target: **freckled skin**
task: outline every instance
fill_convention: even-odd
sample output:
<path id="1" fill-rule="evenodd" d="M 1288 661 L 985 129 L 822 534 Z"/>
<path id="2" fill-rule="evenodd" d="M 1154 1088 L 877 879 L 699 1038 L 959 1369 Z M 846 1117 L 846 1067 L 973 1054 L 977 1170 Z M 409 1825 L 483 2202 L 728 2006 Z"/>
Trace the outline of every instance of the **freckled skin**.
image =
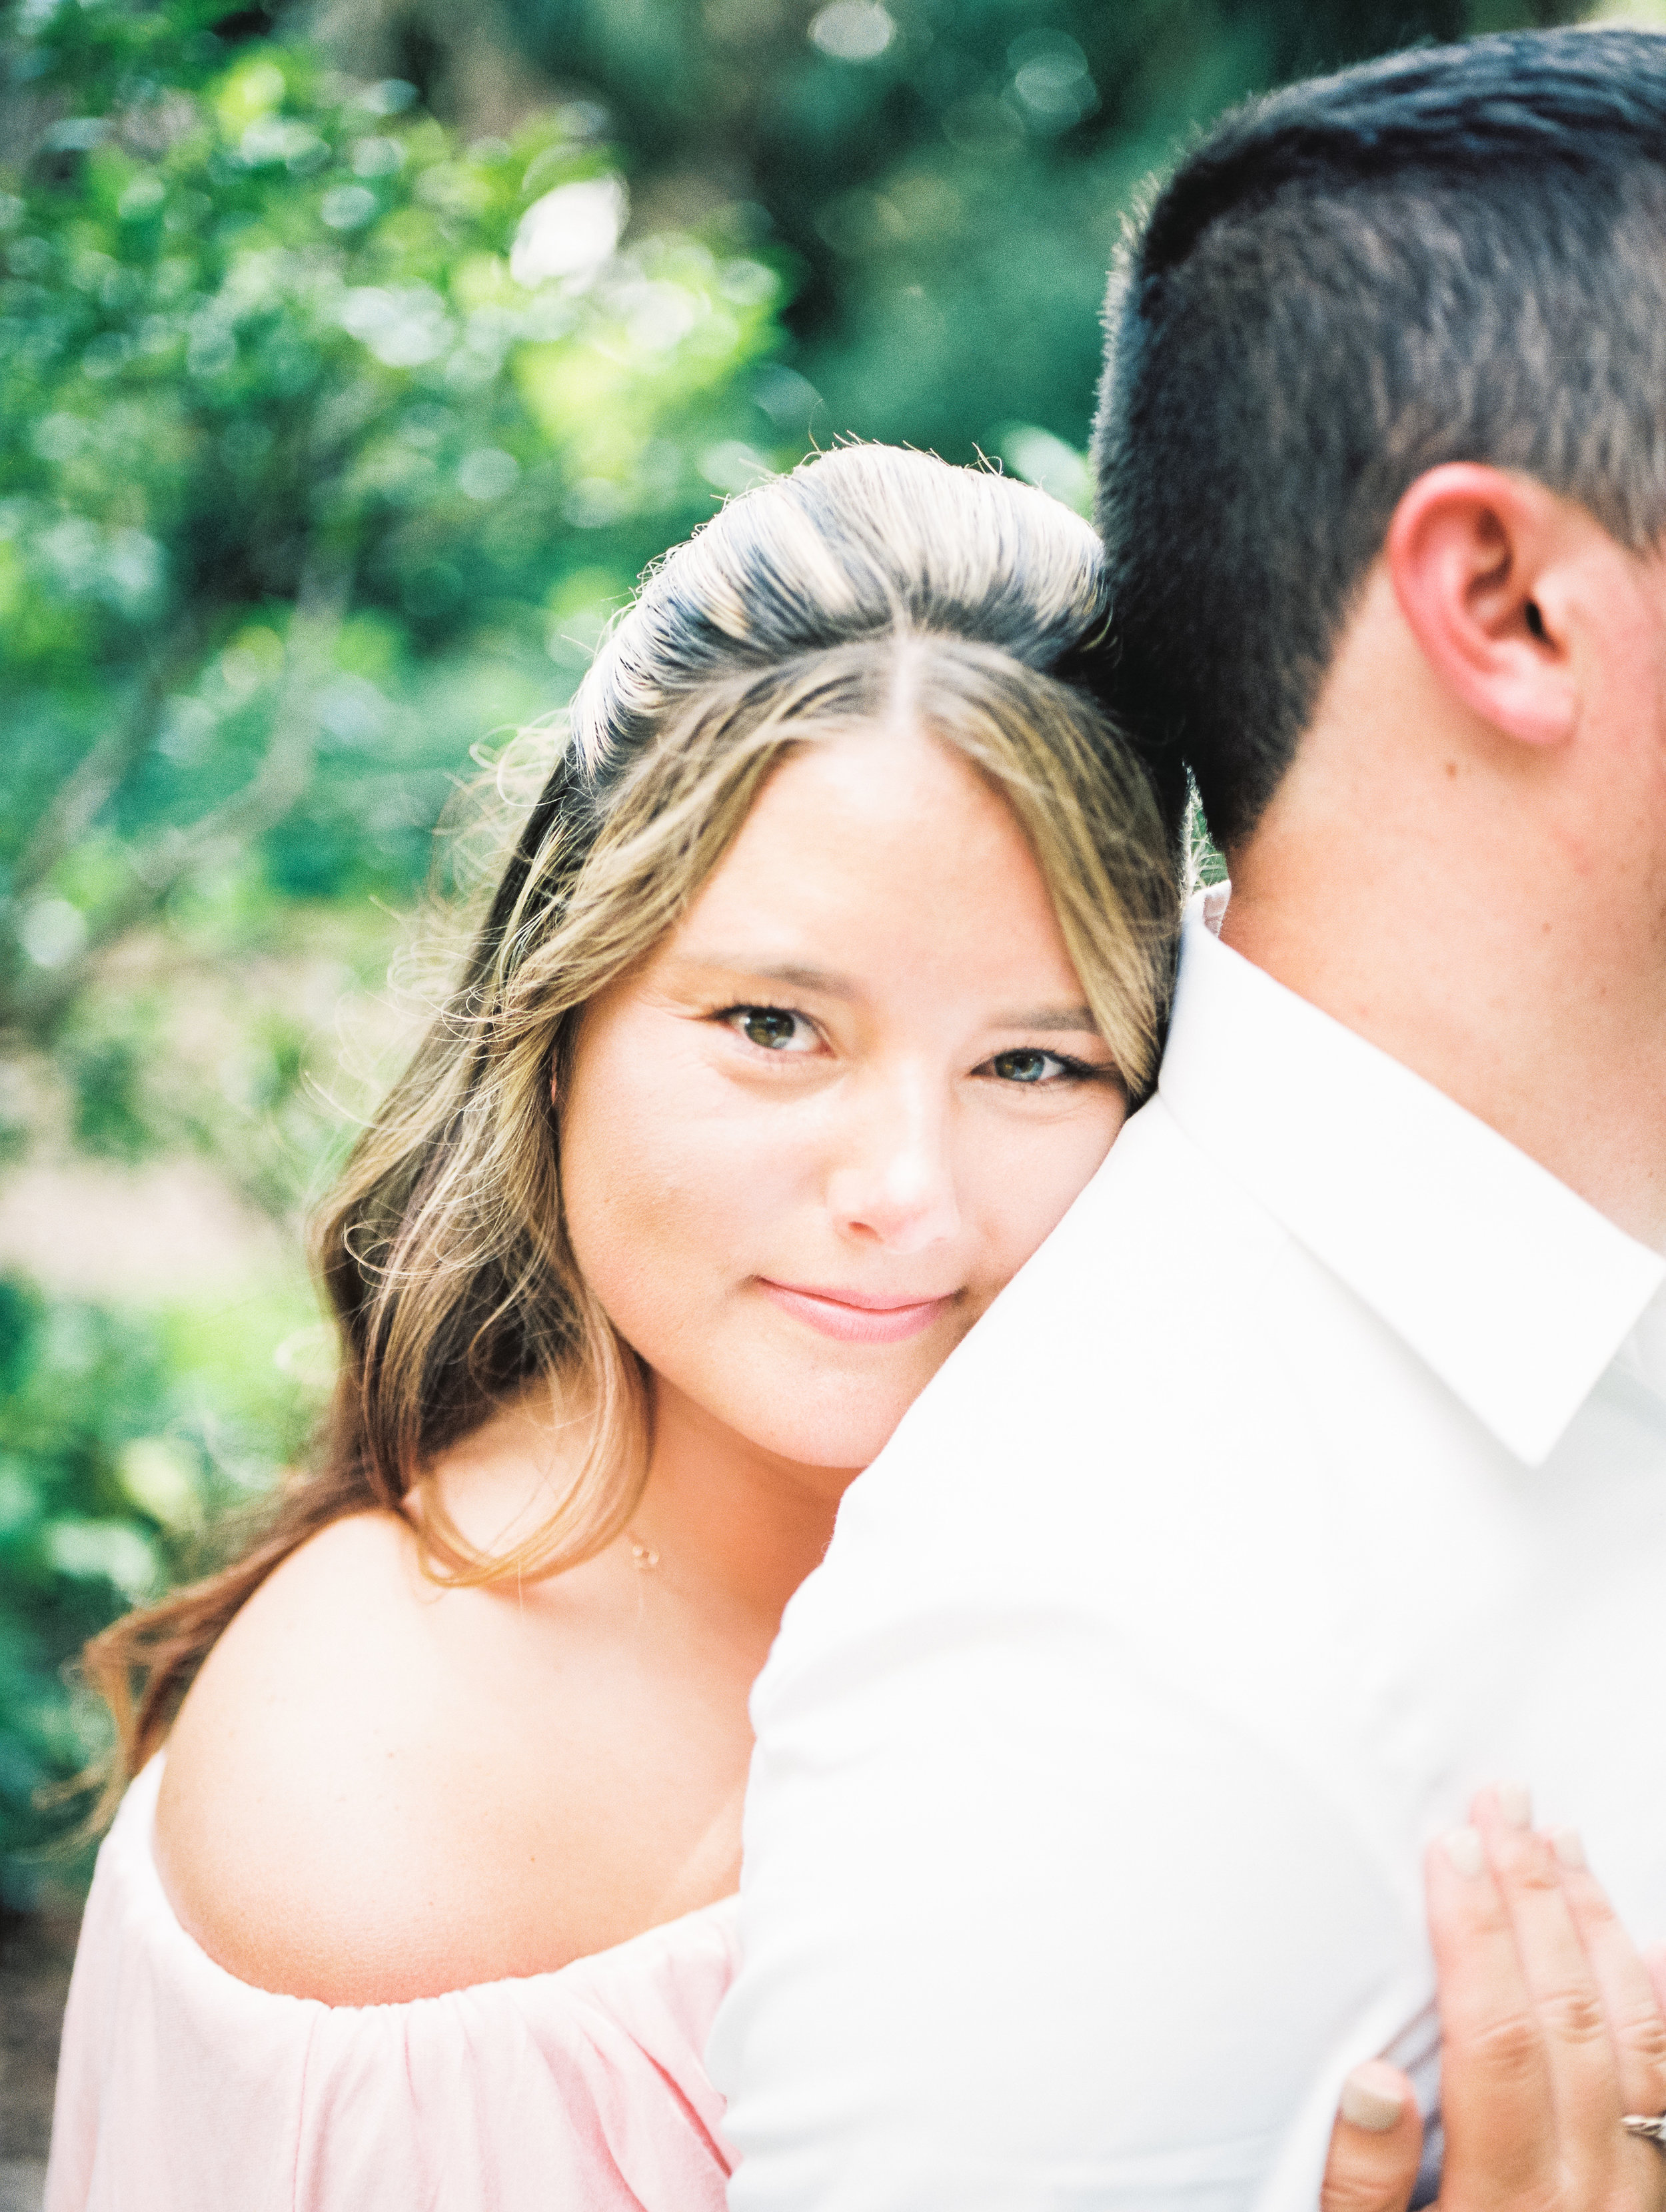
<path id="1" fill-rule="evenodd" d="M 213 1650 L 176 1724 L 158 1811 L 157 1863 L 179 1919 L 213 1958 L 257 1985 L 342 2003 L 397 2002 L 559 1966 L 717 1899 L 734 1887 L 750 1735 L 745 1702 L 790 1595 L 824 1548 L 838 1499 L 953 1346 L 1055 1224 L 1105 1156 L 1126 1111 L 1031 852 L 1003 801 L 958 758 L 922 736 L 879 729 L 799 751 L 768 782 L 732 848 L 666 944 L 587 1010 L 559 1109 L 565 1218 L 578 1261 L 615 1326 L 651 1370 L 653 1455 L 634 1530 L 660 1563 L 640 1570 L 629 1537 L 543 1583 L 441 1591 L 421 1577 L 413 1531 L 394 1516 L 362 1515 L 323 1531 L 264 1583 Z M 582 1412 L 530 1391 L 438 1463 L 437 1490 L 470 1540 L 501 1550 L 540 1524 L 571 1468 Z"/>

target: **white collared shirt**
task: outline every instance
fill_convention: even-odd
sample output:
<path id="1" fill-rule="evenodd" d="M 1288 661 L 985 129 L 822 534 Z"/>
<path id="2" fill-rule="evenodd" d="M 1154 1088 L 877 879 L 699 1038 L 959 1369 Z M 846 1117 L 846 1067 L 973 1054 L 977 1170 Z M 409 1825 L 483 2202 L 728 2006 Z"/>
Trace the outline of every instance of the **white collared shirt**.
<path id="1" fill-rule="evenodd" d="M 1666 1265 L 1439 1092 L 1217 942 L 1193 912 L 1161 1085 L 1059 1229 L 958 1351 L 845 1501 L 826 1563 L 793 1600 L 757 1691 L 743 1887 L 744 1966 L 709 2054 L 741 2159 L 731 2212 L 1312 2211 L 1341 2075 L 1361 2057 L 1390 2049 L 1433 2089 L 1432 1978 L 1424 1930 L 1420 1850 L 1489 1778 L 1529 1781 L 1541 1818 L 1575 1823 L 1638 1941 L 1666 1939 Z"/>

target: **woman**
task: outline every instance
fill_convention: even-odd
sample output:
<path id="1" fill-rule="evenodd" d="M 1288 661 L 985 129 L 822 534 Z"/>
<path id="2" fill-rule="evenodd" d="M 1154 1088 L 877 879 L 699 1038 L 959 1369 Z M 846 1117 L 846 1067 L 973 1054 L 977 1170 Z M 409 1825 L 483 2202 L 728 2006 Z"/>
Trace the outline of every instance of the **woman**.
<path id="1" fill-rule="evenodd" d="M 70 2007 L 48 2206 L 73 2207 L 716 2206 L 727 2168 L 702 2043 L 732 1964 L 748 1691 L 792 1591 L 821 1554 L 842 1490 L 1083 1187 L 1154 1077 L 1179 897 L 1165 824 L 1095 700 L 1104 613 L 1097 540 L 1039 493 L 911 454 L 852 448 L 739 499 L 649 578 L 575 700 L 570 739 L 513 854 L 459 985 L 356 1152 L 319 1240 L 344 1357 L 321 1467 L 283 1497 L 264 1540 L 227 1572 L 119 1626 L 93 1650 L 136 1780 L 100 1863 Z"/>
<path id="2" fill-rule="evenodd" d="M 649 577 L 574 701 L 569 741 L 513 854 L 458 986 L 358 1148 L 319 1236 L 344 1357 L 322 1467 L 283 1497 L 266 1540 L 228 1572 L 118 1626 L 93 1654 L 123 1724 L 135 1786 L 100 1866 L 68 2021 L 51 2203 L 169 2206 L 274 2201 L 339 2205 L 446 2202 L 700 2204 L 721 2191 L 716 2105 L 698 2057 L 730 1958 L 751 1686 L 791 1591 L 821 1555 L 842 1489 L 1081 1188 L 1154 1075 L 1179 899 L 1163 822 L 1085 684 L 1104 620 L 1099 545 L 1087 526 L 1033 489 L 903 453 L 851 448 L 736 501 Z"/>

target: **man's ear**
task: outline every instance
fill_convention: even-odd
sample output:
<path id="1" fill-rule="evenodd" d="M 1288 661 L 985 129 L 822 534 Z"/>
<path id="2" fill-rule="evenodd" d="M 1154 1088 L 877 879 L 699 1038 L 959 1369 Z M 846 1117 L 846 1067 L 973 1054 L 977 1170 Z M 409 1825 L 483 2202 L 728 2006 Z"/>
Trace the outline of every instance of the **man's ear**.
<path id="1" fill-rule="evenodd" d="M 1571 605 L 1557 566 L 1571 551 L 1560 501 L 1534 482 L 1475 463 L 1437 466 L 1417 479 L 1402 496 L 1389 526 L 1384 550 L 1391 584 L 1404 618 L 1439 680 L 1473 713 L 1518 743 L 1552 746 L 1569 738 L 1578 721 L 1578 694 L 1564 618 Z"/>

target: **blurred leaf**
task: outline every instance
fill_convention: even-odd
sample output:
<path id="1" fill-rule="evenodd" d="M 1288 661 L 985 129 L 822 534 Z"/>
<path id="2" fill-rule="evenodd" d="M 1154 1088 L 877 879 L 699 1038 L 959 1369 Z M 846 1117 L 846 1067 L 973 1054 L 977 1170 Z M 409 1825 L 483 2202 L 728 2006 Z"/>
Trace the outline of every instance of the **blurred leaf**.
<path id="1" fill-rule="evenodd" d="M 74 1821 L 76 1808 L 42 1805 L 38 1793 L 72 1777 L 104 1747 L 101 1714 L 64 1674 L 85 1639 L 123 1610 L 196 1563 L 195 1536 L 205 1518 L 267 1488 L 316 1415 L 328 1373 L 277 1365 L 276 1351 L 298 1334 L 295 1306 L 240 1304 L 232 1313 L 205 1314 L 190 1308 L 147 1317 L 46 1297 L 15 1278 L 0 1276 L 0 1899 L 26 1905 L 44 1871 L 64 1869 L 42 1849 Z"/>

